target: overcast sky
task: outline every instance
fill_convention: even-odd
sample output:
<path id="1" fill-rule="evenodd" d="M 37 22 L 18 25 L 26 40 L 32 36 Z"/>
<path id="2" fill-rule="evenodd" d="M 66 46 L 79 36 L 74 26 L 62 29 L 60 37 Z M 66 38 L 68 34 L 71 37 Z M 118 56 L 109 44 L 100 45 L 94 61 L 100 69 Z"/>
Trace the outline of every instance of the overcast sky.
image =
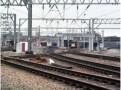
<path id="1" fill-rule="evenodd" d="M 120 5 L 92 5 L 86 10 L 85 10 L 88 5 L 79 5 L 78 8 L 78 13 L 77 10 L 77 5 L 70 6 L 68 5 L 65 7 L 64 18 L 77 18 L 77 16 L 81 16 L 79 17 L 83 19 L 98 18 L 120 18 Z M 45 6 L 47 5 L 44 6 L 44 10 L 43 12 L 42 5 L 33 5 L 33 18 L 44 18 L 42 17 L 49 18 L 61 18 L 62 15 L 63 17 L 63 6 L 58 6 L 58 10 L 60 11 L 61 15 L 60 15 L 58 11 L 54 11 L 55 10 L 57 10 L 55 6 L 53 9 L 54 10 L 50 12 L 51 13 L 47 14 L 50 9 L 49 10 L 49 5 Z M 9 8 L 9 13 L 15 13 L 17 16 L 17 25 L 19 21 L 19 18 L 27 18 L 27 12 L 28 14 L 26 7 L 22 6 L 16 6 L 12 6 L 10 7 Z M 103 31 L 105 32 L 104 35 L 107 36 L 120 36 L 120 30 L 118 29 L 110 30 L 108 29 Z M 33 21 L 33 27 L 36 27 L 43 24 L 41 21 Z M 0 13 L 5 13 L 7 12 L 7 8 L 3 7 L 5 6 L 0 6 Z M 112 27 L 117 28 L 120 26 L 118 25 L 110 25 L 108 26 L 101 26 L 104 27 Z M 23 24 L 22 27 L 27 27 L 27 22 Z M 97 30 L 95 31 L 101 32 L 101 30 Z M 64 26 L 60 24 L 59 26 L 61 27 Z"/>

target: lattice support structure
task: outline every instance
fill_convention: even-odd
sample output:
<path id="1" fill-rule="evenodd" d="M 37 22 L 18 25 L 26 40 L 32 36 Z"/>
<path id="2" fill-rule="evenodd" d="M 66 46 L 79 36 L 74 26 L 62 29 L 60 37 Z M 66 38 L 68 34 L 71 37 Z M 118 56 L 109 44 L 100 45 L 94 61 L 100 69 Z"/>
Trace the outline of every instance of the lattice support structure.
<path id="1" fill-rule="evenodd" d="M 76 4 L 80 5 L 79 4 L 83 5 L 88 4 L 97 4 L 95 5 L 104 4 L 120 4 L 120 0 L 1 0 L 0 3 L 0 5 L 4 6 L 2 5 L 8 5 L 19 6 L 17 5 L 24 6 L 26 5 L 31 1 L 31 4 L 41 4 L 48 5 L 53 4 L 64 5 L 68 5 L 66 4 L 71 5 L 78 5 Z"/>
<path id="2" fill-rule="evenodd" d="M 100 4 L 105 5 L 103 4 L 108 5 L 116 5 L 120 4 L 120 0 L 0 0 L 0 6 L 6 6 L 4 5 L 11 6 L 27 6 L 28 8 L 28 49 L 27 53 L 29 54 L 32 53 L 31 50 L 31 40 L 32 28 L 31 24 L 32 26 L 32 6 L 33 4 L 48 5 L 89 5 L 89 6 L 93 4 L 94 5 L 102 5 Z"/>
<path id="3" fill-rule="evenodd" d="M 102 19 L 94 18 L 94 24 L 121 24 L 121 19 L 119 18 L 106 18 Z"/>
<path id="4" fill-rule="evenodd" d="M 10 18 L 13 22 L 14 28 L 14 42 L 13 51 L 16 51 L 16 14 L 11 14 L 1 13 L 0 15 L 0 19 L 6 19 Z M 2 22 L 1 21 L 1 23 L 2 23 Z M 4 22 L 3 23 L 4 25 Z M 8 31 L 8 28 L 7 29 Z"/>

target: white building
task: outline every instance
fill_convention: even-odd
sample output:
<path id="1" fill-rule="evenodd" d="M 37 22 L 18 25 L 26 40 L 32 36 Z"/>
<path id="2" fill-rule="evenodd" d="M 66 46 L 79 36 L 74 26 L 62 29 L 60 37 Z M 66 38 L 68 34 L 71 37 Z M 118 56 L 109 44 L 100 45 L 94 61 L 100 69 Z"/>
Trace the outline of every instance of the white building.
<path id="1" fill-rule="evenodd" d="M 92 35 L 91 33 L 87 32 L 85 33 L 59 33 L 54 36 L 57 36 L 58 38 L 58 47 L 68 47 L 69 46 L 70 47 L 72 42 L 76 42 L 77 44 L 76 48 L 77 47 L 84 48 L 89 48 L 89 42 L 90 44 L 92 40 L 92 36 L 93 37 L 93 41 L 94 39 L 93 44 L 93 46 L 95 50 L 99 42 L 98 39 L 99 38 L 102 36 L 100 35 L 99 34 L 94 32 L 93 36 Z"/>

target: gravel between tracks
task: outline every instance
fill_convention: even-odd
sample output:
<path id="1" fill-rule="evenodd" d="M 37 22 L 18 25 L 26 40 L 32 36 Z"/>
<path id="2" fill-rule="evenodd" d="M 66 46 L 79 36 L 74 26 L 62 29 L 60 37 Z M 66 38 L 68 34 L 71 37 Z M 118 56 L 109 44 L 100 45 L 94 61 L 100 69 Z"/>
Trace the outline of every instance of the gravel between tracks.
<path id="1" fill-rule="evenodd" d="M 1 74 L 1 79 L 2 77 L 1 82 L 2 80 L 1 85 L 2 86 L 1 90 L 82 90 L 71 86 L 69 86 L 60 82 L 49 79 L 39 76 L 36 75 L 25 71 L 14 68 L 4 64 L 2 64 L 1 69 L 2 73 Z"/>
<path id="2" fill-rule="evenodd" d="M 1 55 L 6 56 L 19 56 L 24 55 L 24 53 L 20 53 L 9 51 L 4 51 L 6 52 L 1 52 Z"/>

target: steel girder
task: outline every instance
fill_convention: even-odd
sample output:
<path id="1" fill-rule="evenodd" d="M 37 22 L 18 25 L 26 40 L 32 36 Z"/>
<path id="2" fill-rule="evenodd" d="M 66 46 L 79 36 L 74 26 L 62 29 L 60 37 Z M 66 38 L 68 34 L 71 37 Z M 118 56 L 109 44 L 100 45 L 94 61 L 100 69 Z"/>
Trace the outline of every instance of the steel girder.
<path id="1" fill-rule="evenodd" d="M 102 19 L 94 18 L 94 24 L 121 24 L 121 19 L 119 18 L 104 18 Z"/>
<path id="2" fill-rule="evenodd" d="M 12 19 L 14 27 L 14 42 L 13 51 L 16 51 L 16 14 L 11 14 L 1 13 L 0 16 L 1 19 L 8 19 L 8 18 Z M 3 24 L 4 24 L 4 23 L 3 22 Z M 7 27 L 7 29 L 8 29 L 8 28 Z M 2 31 L 2 30 L 1 29 L 1 31 Z M 4 29 L 4 31 L 5 31 L 5 30 Z"/>
<path id="3" fill-rule="evenodd" d="M 80 5 L 93 4 L 99 5 L 100 4 L 106 4 L 104 5 L 109 4 L 120 4 L 120 0 L 0 0 L 0 5 L 2 6 L 6 5 L 17 6 L 26 6 L 28 3 L 33 4 L 41 4 L 48 5 L 52 4 L 65 5 L 78 5 L 76 4 Z"/>
<path id="4" fill-rule="evenodd" d="M 0 13 L 0 19 L 3 20 L 7 19 L 5 20 L 10 19 L 11 19 L 13 23 L 14 21 L 14 15 L 16 14 L 12 14 Z M 0 26 L 4 25 L 6 23 L 2 21 L 0 22 Z M 8 23 L 12 26 L 14 24 L 10 23 Z"/>

